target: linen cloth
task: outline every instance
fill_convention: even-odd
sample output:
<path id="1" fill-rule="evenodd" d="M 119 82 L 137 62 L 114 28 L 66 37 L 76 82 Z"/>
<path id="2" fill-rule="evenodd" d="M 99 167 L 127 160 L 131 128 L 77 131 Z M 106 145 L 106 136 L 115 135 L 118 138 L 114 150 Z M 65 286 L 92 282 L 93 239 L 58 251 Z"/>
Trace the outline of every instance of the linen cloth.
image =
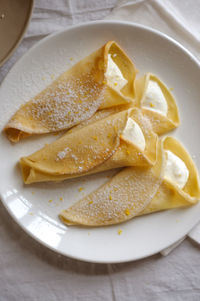
<path id="1" fill-rule="evenodd" d="M 186 239 L 175 251 L 165 258 L 159 254 L 140 261 L 122 264 L 90 264 L 74 260 L 58 255 L 42 246 L 27 235 L 21 229 L 11 218 L 0 203 L 0 301 L 31 300 L 46 301 L 69 300 L 86 301 L 115 300 L 119 301 L 140 300 L 177 300 L 200 301 L 200 254 L 199 246 Z M 200 44 L 200 29 L 199 25 L 200 15 L 200 0 L 181 1 L 175 0 L 171 1 L 141 0 L 136 1 L 98 0 L 35 0 L 35 4 L 32 19 L 25 37 L 21 44 L 6 64 L 0 68 L 0 83 L 15 62 L 35 43 L 48 34 L 64 28 L 69 25 L 92 20 L 102 19 L 106 17 L 133 21 L 151 26 L 167 33 L 181 42 L 198 57 Z M 198 232 L 194 230 L 193 235 Z"/>

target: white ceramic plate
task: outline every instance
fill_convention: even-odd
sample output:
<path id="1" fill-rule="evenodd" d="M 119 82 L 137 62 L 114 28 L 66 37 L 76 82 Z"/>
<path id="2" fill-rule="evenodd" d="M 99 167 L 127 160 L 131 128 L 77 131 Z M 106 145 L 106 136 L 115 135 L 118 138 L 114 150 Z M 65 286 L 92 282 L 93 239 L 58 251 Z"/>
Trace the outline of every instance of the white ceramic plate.
<path id="1" fill-rule="evenodd" d="M 1 177 L 0 184 L 1 200 L 14 219 L 24 230 L 41 243 L 59 253 L 75 258 L 87 261 L 103 263 L 123 262 L 142 258 L 156 253 L 169 246 L 185 235 L 200 220 L 200 204 L 188 209 L 167 211 L 133 219 L 126 223 L 114 226 L 98 228 L 65 227 L 58 219 L 58 214 L 61 210 L 70 206 L 85 194 L 93 190 L 108 179 L 113 172 L 67 181 L 57 184 L 41 184 L 24 186 L 17 163 L 20 157 L 31 153 L 50 141 L 55 140 L 55 136 L 38 137 L 25 140 L 13 146 L 2 134 L 0 140 Z M 158 75 L 169 87 L 173 87 L 180 111 L 181 121 L 181 127 L 173 133 L 184 143 L 192 155 L 198 167 L 200 167 L 200 142 L 199 138 L 200 120 L 199 116 L 200 108 L 199 96 L 200 92 L 199 80 L 200 76 L 200 68 L 193 56 L 181 46 L 171 39 L 160 33 L 144 27 L 128 23 L 107 22 L 95 22 L 73 27 L 45 38 L 22 57 L 6 77 L 0 89 L 0 124 L 2 128 L 10 117 L 22 103 L 37 93 L 53 80 L 57 76 L 76 62 L 101 46 L 109 40 L 113 39 L 117 41 L 134 61 L 141 74 L 150 71 Z M 84 191 L 78 192 L 79 187 L 84 187 Z M 122 229 L 122 234 L 118 235 L 118 229 Z"/>

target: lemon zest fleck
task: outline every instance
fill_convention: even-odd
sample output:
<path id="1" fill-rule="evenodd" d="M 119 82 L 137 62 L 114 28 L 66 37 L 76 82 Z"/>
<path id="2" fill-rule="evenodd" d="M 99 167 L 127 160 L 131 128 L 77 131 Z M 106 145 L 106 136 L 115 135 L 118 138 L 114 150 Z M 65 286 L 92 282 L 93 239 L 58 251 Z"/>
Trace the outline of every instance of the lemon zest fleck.
<path id="1" fill-rule="evenodd" d="M 125 213 L 128 217 L 130 214 L 130 213 L 129 209 L 127 209 L 126 208 Z"/>
<path id="2" fill-rule="evenodd" d="M 79 190 L 80 193 L 81 191 L 85 189 L 82 187 L 81 186 L 78 190 Z"/>
<path id="3" fill-rule="evenodd" d="M 51 203 L 53 200 L 51 199 L 47 202 Z"/>
<path id="4" fill-rule="evenodd" d="M 89 204 L 93 204 L 93 201 L 89 201 Z"/>
<path id="5" fill-rule="evenodd" d="M 122 234 L 122 230 L 120 228 L 118 231 L 118 235 L 121 235 Z"/>

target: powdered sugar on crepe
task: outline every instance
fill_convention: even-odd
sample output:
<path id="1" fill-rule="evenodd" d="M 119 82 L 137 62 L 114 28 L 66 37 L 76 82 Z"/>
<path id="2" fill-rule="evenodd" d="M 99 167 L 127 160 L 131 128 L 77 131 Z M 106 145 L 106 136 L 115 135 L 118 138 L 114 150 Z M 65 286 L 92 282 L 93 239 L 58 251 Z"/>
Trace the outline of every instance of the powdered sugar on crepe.
<path id="1" fill-rule="evenodd" d="M 65 158 L 66 154 L 71 150 L 69 149 L 71 148 L 67 147 L 62 151 L 58 152 L 56 159 L 56 161 L 61 160 L 64 158 Z"/>
<path id="2" fill-rule="evenodd" d="M 88 74 L 84 74 L 81 78 L 72 78 L 66 82 L 59 81 L 58 86 L 47 89 L 42 96 L 34 98 L 31 108 L 25 112 L 26 118 L 30 118 L 38 121 L 42 124 L 41 125 L 52 131 L 59 130 L 70 127 L 78 123 L 83 120 L 88 119 L 99 107 L 102 100 L 102 85 L 99 84 L 92 79 L 92 75 Z M 84 80 L 82 79 L 84 76 Z"/>
<path id="3" fill-rule="evenodd" d="M 147 206 L 154 196 L 160 184 L 160 180 L 159 176 L 155 176 L 151 171 L 151 169 L 137 168 L 126 168 L 118 174 L 109 182 L 104 185 L 96 191 L 92 193 L 68 209 L 63 211 L 61 215 L 67 222 L 71 223 L 95 226 L 105 225 L 118 223 L 129 219 L 137 215 Z"/>

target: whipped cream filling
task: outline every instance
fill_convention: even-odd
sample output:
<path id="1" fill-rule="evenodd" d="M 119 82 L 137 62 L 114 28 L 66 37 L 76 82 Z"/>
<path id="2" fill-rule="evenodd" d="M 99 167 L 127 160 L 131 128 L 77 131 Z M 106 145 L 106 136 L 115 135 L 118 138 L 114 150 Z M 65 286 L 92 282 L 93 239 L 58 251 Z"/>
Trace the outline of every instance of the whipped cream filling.
<path id="1" fill-rule="evenodd" d="M 112 87 L 113 89 L 120 90 L 126 85 L 128 81 L 123 77 L 122 73 L 119 68 L 112 59 L 111 54 L 108 54 L 108 58 L 107 69 L 105 75 L 108 85 Z"/>
<path id="2" fill-rule="evenodd" d="M 165 150 L 166 159 L 166 163 L 164 173 L 164 178 L 174 183 L 181 189 L 185 186 L 188 180 L 189 175 L 189 171 L 184 162 L 177 156 L 173 153 L 171 151 L 167 150 L 166 152 Z"/>
<path id="3" fill-rule="evenodd" d="M 123 131 L 122 135 L 121 135 L 124 139 L 129 141 L 136 146 L 141 150 L 144 151 L 146 144 L 144 135 L 140 127 L 132 118 L 128 118 L 126 126 Z"/>
<path id="4" fill-rule="evenodd" d="M 167 116 L 168 109 L 168 105 L 166 100 L 160 87 L 159 87 L 158 83 L 152 80 L 149 80 L 149 81 L 146 92 L 145 97 L 142 102 L 142 107 L 156 112 L 165 116 Z"/>

